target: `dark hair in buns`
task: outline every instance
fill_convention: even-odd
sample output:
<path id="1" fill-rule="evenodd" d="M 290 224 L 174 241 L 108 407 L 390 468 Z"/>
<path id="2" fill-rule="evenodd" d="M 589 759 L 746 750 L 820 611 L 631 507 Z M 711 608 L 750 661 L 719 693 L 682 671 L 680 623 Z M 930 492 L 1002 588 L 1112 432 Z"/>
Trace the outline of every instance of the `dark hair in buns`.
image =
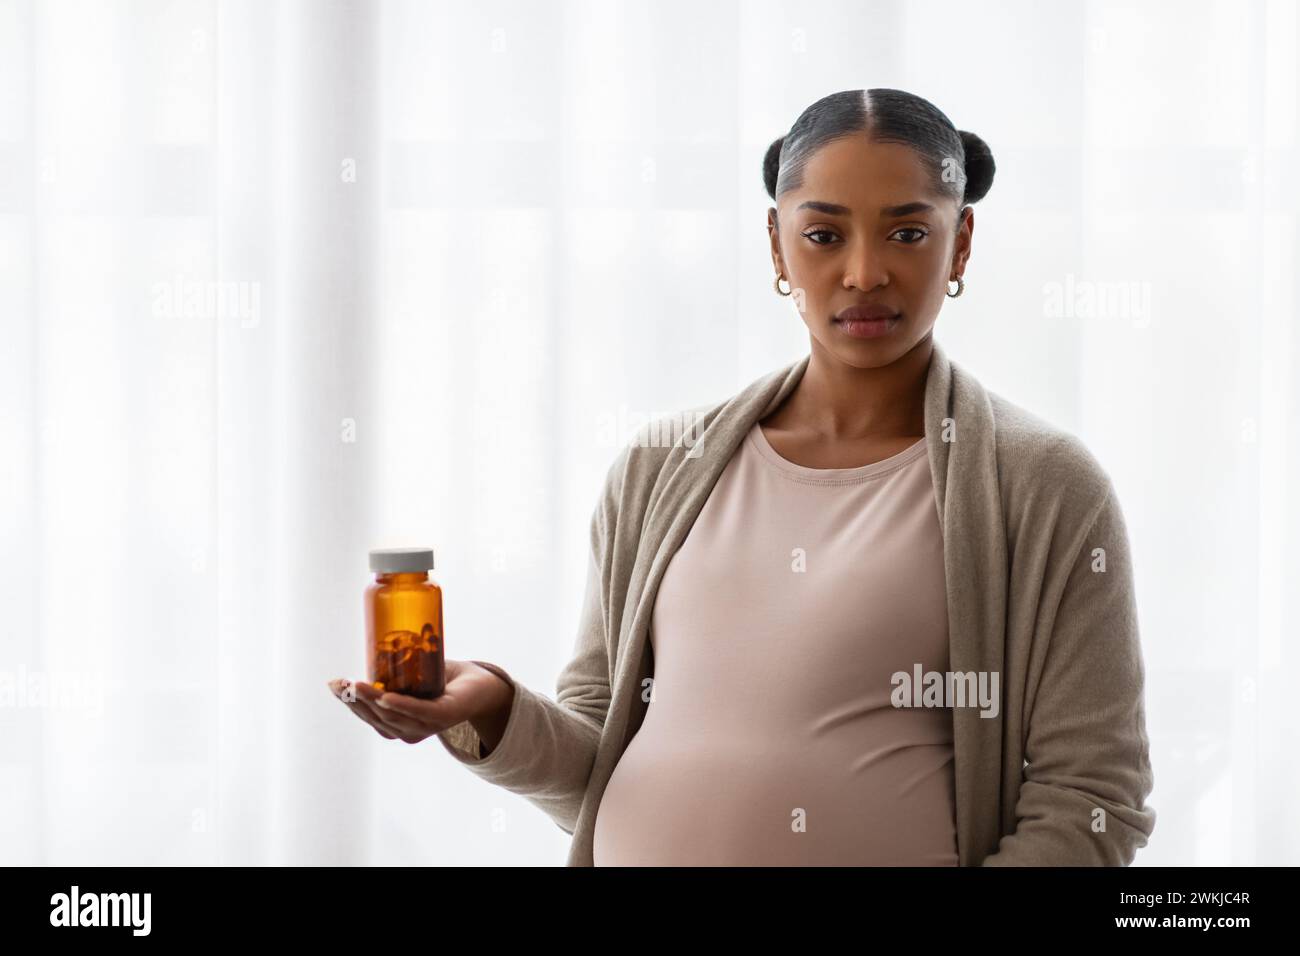
<path id="1" fill-rule="evenodd" d="M 975 133 L 956 129 L 946 115 L 926 99 L 901 90 L 880 88 L 865 90 L 849 90 L 830 94 L 804 109 L 787 134 L 770 143 L 763 160 L 763 182 L 771 199 L 802 184 L 802 171 L 811 154 L 829 142 L 857 133 L 866 133 L 873 141 L 905 144 L 915 149 L 930 172 L 937 192 L 950 196 L 960 209 L 985 197 L 992 184 L 996 168 L 989 146 Z"/>

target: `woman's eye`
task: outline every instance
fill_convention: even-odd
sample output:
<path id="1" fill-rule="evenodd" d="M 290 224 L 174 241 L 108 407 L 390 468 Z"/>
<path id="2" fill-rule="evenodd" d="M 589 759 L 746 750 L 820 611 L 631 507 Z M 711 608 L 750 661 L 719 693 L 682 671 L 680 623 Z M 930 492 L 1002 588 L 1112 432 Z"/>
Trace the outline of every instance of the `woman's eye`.
<path id="1" fill-rule="evenodd" d="M 811 240 L 816 244 L 828 244 L 830 240 L 822 241 L 813 239 L 813 236 L 822 235 L 834 237 L 834 234 L 828 230 L 820 229 L 816 230 L 812 230 L 802 235 Z"/>
<path id="2" fill-rule="evenodd" d="M 916 228 L 905 228 L 896 231 L 895 236 L 904 233 L 909 233 L 916 234 L 916 238 L 903 240 L 905 244 L 915 244 L 928 235 L 927 231 Z"/>

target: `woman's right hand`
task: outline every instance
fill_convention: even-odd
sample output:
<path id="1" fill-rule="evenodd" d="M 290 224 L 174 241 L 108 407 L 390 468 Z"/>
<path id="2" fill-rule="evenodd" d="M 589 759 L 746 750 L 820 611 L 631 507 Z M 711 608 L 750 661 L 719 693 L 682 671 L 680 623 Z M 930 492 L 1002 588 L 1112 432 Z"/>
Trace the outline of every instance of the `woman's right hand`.
<path id="1" fill-rule="evenodd" d="M 474 662 L 450 660 L 444 662 L 445 687 L 443 695 L 431 700 L 378 690 L 368 682 L 338 679 L 327 682 L 333 694 L 384 737 L 414 744 L 467 720 L 471 722 L 489 753 L 496 746 L 503 734 L 513 699 L 514 689 L 498 675 Z"/>

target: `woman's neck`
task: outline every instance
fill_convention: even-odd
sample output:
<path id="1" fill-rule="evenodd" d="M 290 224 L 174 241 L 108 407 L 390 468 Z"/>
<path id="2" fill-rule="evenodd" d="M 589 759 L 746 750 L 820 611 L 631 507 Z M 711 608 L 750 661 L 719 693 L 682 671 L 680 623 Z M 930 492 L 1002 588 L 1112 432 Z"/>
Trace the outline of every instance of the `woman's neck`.
<path id="1" fill-rule="evenodd" d="M 933 347 L 932 335 L 928 334 L 916 345 L 892 364 L 876 368 L 857 368 L 844 363 L 822 348 L 814 337 L 808 366 L 794 390 L 764 424 L 778 431 L 803 431 L 831 441 L 853 441 L 924 435 L 925 385 Z"/>

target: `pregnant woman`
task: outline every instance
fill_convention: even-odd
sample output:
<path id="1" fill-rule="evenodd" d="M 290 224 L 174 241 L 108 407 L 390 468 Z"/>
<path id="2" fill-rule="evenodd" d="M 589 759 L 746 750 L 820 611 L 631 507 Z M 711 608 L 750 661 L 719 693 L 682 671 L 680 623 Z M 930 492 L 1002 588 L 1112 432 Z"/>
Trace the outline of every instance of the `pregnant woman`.
<path id="1" fill-rule="evenodd" d="M 991 187 L 995 165 L 986 144 L 922 98 L 895 89 L 838 92 L 813 103 L 768 150 L 763 166 L 776 292 L 790 296 L 809 332 L 810 353 L 728 398 L 643 430 L 613 461 L 592 518 L 586 594 L 574 654 L 559 676 L 554 701 L 483 661 L 447 661 L 447 695 L 432 703 L 335 680 L 332 690 L 383 736 L 413 743 L 436 734 L 450 754 L 480 777 L 525 797 L 573 836 L 568 865 L 1128 865 L 1155 827 L 1143 699 L 1144 676 L 1127 531 L 1110 478 L 1080 440 L 988 390 L 943 351 L 932 334 L 942 303 L 963 293 L 977 202 Z"/>

